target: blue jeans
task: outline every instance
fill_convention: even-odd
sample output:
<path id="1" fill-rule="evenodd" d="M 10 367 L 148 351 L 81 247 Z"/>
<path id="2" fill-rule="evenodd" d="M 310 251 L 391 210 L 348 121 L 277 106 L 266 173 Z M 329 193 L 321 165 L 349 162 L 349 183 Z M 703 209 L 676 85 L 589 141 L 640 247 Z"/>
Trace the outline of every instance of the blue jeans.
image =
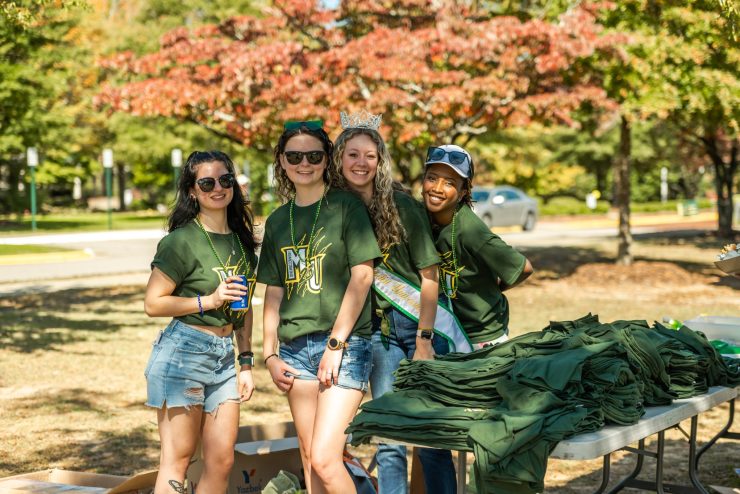
<path id="1" fill-rule="evenodd" d="M 166 405 L 167 408 L 202 406 L 205 413 L 213 413 L 223 403 L 229 400 L 239 403 L 240 397 L 236 378 L 234 349 L 231 334 L 221 337 L 202 332 L 174 318 L 164 331 L 160 332 L 153 345 L 149 361 L 144 372 L 147 380 L 147 406 L 161 408 Z"/>
<path id="2" fill-rule="evenodd" d="M 417 323 L 395 309 L 391 309 L 384 312 L 390 323 L 390 333 L 388 337 L 382 336 L 380 329 L 380 318 L 374 316 L 372 340 L 373 354 L 373 363 L 370 379 L 372 397 L 375 398 L 391 391 L 394 378 L 393 373 L 404 358 L 411 359 L 415 351 Z M 379 492 L 383 494 L 406 494 L 408 488 L 406 446 L 379 444 L 377 453 Z M 419 448 L 419 456 L 423 468 L 426 493 L 454 494 L 456 490 L 456 476 L 450 451 L 430 448 Z M 449 345 L 445 339 L 435 335 L 432 342 L 435 353 L 442 355 L 449 352 Z"/>
<path id="3" fill-rule="evenodd" d="M 301 336 L 289 342 L 280 342 L 279 357 L 301 373 L 294 378 L 306 380 L 318 380 L 317 372 L 329 338 L 329 332 L 319 332 Z M 333 384 L 343 388 L 360 390 L 364 393 L 367 389 L 371 365 L 370 353 L 371 349 L 371 343 L 368 339 L 355 335 L 350 335 L 346 342 L 348 346 L 344 349 L 338 374 L 337 381 Z"/>

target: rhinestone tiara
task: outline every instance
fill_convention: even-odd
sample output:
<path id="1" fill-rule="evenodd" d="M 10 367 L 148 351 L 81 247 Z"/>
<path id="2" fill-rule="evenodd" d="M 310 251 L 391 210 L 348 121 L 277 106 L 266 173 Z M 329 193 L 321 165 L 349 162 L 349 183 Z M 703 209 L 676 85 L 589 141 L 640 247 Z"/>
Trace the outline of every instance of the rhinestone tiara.
<path id="1" fill-rule="evenodd" d="M 344 130 L 354 128 L 365 128 L 375 130 L 377 131 L 381 123 L 382 114 L 375 115 L 370 113 L 365 110 L 351 114 L 348 114 L 344 112 L 340 112 L 340 118 L 341 126 Z"/>

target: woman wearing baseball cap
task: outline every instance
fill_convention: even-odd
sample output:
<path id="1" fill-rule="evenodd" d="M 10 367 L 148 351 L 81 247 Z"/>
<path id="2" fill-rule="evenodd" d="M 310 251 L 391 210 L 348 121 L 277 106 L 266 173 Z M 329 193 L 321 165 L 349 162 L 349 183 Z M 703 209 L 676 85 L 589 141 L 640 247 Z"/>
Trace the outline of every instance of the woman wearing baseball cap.
<path id="1" fill-rule="evenodd" d="M 471 192 L 474 169 L 472 158 L 468 152 L 460 146 L 449 144 L 430 147 L 427 153 L 423 183 L 423 199 L 432 221 L 436 247 L 441 256 L 440 273 L 440 285 L 447 296 L 456 315 L 475 349 L 505 341 L 508 337 L 509 303 L 503 292 L 519 284 L 533 273 L 532 265 L 526 257 L 507 244 L 487 227 L 473 212 Z"/>

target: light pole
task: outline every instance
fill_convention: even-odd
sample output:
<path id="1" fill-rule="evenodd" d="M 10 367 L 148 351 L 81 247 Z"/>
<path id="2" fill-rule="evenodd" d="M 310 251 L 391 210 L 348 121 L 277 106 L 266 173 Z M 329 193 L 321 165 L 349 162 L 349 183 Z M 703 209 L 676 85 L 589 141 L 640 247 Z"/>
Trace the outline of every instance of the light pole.
<path id="1" fill-rule="evenodd" d="M 32 231 L 37 231 L 36 216 L 37 209 L 36 198 L 36 193 L 35 170 L 38 165 L 38 154 L 35 147 L 29 147 L 27 150 L 27 164 L 30 170 L 31 178 L 31 189 L 30 194 L 31 206 L 31 221 Z"/>
<path id="2" fill-rule="evenodd" d="M 106 187 L 108 217 L 108 229 L 112 230 L 112 206 L 111 202 L 112 192 L 112 179 L 113 157 L 113 150 L 107 147 L 103 152 L 102 158 L 105 171 Z"/>
<path id="3" fill-rule="evenodd" d="M 177 191 L 179 175 L 182 164 L 182 150 L 178 148 L 174 148 L 171 153 L 171 163 L 173 168 L 174 178 L 174 182 L 175 190 Z"/>

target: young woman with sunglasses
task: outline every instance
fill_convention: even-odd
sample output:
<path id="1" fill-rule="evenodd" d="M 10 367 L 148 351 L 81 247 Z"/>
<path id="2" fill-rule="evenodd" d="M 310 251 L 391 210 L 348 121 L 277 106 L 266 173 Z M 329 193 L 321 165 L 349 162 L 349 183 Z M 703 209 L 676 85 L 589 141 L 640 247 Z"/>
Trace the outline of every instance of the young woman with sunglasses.
<path id="1" fill-rule="evenodd" d="M 331 183 L 341 188 L 348 188 L 360 196 L 369 210 L 379 246 L 383 255 L 381 266 L 376 268 L 376 285 L 373 294 L 374 324 L 372 337 L 373 351 L 373 366 L 370 378 L 372 396 L 378 397 L 392 390 L 394 378 L 393 374 L 403 359 L 432 359 L 434 354 L 446 354 L 450 347 L 444 337 L 433 333 L 438 295 L 438 267 L 439 259 L 426 213 L 422 205 L 406 193 L 394 190 L 392 176 L 392 159 L 381 136 L 373 127 L 380 122 L 360 121 L 358 117 L 342 117 L 344 131 L 336 138 L 333 165 L 330 170 Z M 408 491 L 406 446 L 379 444 L 377 453 L 379 490 L 383 494 L 404 494 Z M 445 450 L 421 448 L 419 454 L 423 469 L 427 492 L 454 493 L 456 487 L 454 467 L 450 451 Z M 414 320 L 393 305 L 393 285 L 379 285 L 381 273 L 377 269 L 384 269 L 400 277 L 391 282 L 400 290 L 410 284 L 414 289 L 410 292 L 419 302 L 420 309 Z"/>
<path id="2" fill-rule="evenodd" d="M 274 168 L 278 194 L 286 202 L 267 218 L 257 280 L 266 284 L 263 323 L 264 360 L 276 386 L 287 393 L 291 411 L 297 430 L 307 486 L 311 494 L 355 492 L 354 483 L 344 467 L 343 452 L 346 441 L 345 430 L 354 416 L 367 388 L 371 364 L 371 314 L 368 294 L 373 278 L 373 262 L 380 254 L 364 203 L 351 193 L 329 188 L 327 177 L 327 164 L 334 146 L 318 121 L 288 123 L 274 150 Z"/>
<path id="3" fill-rule="evenodd" d="M 479 348 L 506 340 L 508 333 L 509 307 L 507 299 L 503 292 L 519 284 L 533 273 L 532 265 L 526 257 L 508 245 L 499 237 L 490 231 L 472 210 L 472 200 L 471 193 L 474 168 L 470 154 L 456 144 L 429 148 L 426 159 L 423 183 L 423 194 L 425 205 L 432 220 L 436 245 L 442 260 L 440 267 L 440 283 L 452 306 L 454 312 L 474 347 Z"/>
<path id="4" fill-rule="evenodd" d="M 167 328 L 158 335 L 145 371 L 147 382 L 147 405 L 156 408 L 161 445 L 160 465 L 155 494 L 182 492 L 186 471 L 199 439 L 202 443 L 205 468 L 198 484 L 198 492 L 225 492 L 234 458 L 234 447 L 238 430 L 240 402 L 249 400 L 253 391 L 251 338 L 253 315 L 251 310 L 232 310 L 230 303 L 251 296 L 255 281 L 256 258 L 251 215 L 245 199 L 236 183 L 233 163 L 226 154 L 216 151 L 196 151 L 189 156 L 180 176 L 175 207 L 169 217 L 169 233 L 159 242 L 145 296 L 145 310 L 150 317 L 173 317 Z M 233 335 L 236 335 L 240 371 L 236 373 Z"/>

